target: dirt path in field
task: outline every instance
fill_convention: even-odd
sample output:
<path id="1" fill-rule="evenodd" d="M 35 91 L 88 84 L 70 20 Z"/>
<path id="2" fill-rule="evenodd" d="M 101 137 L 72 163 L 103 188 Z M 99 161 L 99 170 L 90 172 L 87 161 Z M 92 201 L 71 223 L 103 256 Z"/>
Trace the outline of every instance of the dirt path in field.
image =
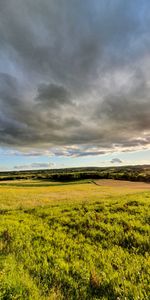
<path id="1" fill-rule="evenodd" d="M 125 181 L 121 180 L 102 179 L 98 180 L 93 180 L 90 182 L 98 186 L 103 186 L 124 188 L 129 188 L 135 190 L 133 189 L 146 190 L 150 189 L 150 183 L 138 182 Z"/>

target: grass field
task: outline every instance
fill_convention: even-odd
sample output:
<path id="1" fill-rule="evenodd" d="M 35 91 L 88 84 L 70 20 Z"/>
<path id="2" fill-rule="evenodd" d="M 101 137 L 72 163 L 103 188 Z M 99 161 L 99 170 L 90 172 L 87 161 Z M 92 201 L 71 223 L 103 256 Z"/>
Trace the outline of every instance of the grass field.
<path id="1" fill-rule="evenodd" d="M 3 181 L 0 185 L 0 249 L 1 253 L 0 260 L 0 299 L 7 300 L 27 300 L 82 299 L 143 300 L 150 300 L 150 184 L 108 180 L 85 181 L 68 183 L 63 184 L 58 182 L 22 180 L 23 181 Z"/>

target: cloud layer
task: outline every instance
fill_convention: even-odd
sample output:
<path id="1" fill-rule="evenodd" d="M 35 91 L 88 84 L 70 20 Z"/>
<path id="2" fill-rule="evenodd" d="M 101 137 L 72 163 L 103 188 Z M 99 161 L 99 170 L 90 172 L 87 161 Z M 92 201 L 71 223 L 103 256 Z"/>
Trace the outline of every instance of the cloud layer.
<path id="1" fill-rule="evenodd" d="M 55 166 L 54 164 L 50 163 L 30 163 L 32 164 L 19 165 L 15 166 L 14 169 L 15 170 L 25 170 L 40 169 L 45 169 L 54 168 Z"/>
<path id="2" fill-rule="evenodd" d="M 0 147 L 5 147 L 29 153 L 35 153 L 48 150 L 55 155 L 77 156 L 102 154 L 112 152 L 133 150 L 146 148 L 150 146 L 150 26 L 150 2 L 145 0 L 122 1 L 118 0 L 93 1 L 65 0 L 61 1 L 55 0 L 50 1 L 46 0 L 40 1 L 6 0 L 0 2 L 0 135 Z"/>

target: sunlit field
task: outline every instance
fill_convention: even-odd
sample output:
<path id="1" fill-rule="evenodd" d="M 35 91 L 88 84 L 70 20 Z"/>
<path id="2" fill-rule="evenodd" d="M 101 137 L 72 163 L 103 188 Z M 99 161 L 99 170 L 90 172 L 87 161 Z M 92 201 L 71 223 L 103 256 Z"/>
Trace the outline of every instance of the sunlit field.
<path id="1" fill-rule="evenodd" d="M 81 299 L 140 300 L 150 299 L 150 197 L 150 184 L 123 181 L 103 180 L 88 180 L 77 182 L 65 183 L 42 181 L 8 181 L 0 183 L 0 248 L 1 252 L 0 269 L 0 299 L 42 300 L 61 299 Z"/>
<path id="2" fill-rule="evenodd" d="M 150 184 L 146 183 L 111 180 L 105 180 L 86 180 L 78 182 L 78 181 L 70 183 L 64 183 L 44 181 L 23 180 L 17 181 L 8 181 L 0 183 L 0 209 L 11 209 L 32 208 L 37 206 L 54 205 L 61 205 L 66 203 L 71 204 L 100 201 L 106 200 L 106 199 L 110 200 L 111 197 L 119 195 L 126 195 L 144 191 L 150 191 Z"/>

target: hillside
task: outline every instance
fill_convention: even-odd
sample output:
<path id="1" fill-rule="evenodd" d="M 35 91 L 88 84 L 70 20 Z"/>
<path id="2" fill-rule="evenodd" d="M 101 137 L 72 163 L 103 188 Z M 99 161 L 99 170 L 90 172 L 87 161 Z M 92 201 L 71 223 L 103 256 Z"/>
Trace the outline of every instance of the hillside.
<path id="1" fill-rule="evenodd" d="M 77 180 L 90 179 L 115 179 L 124 180 L 137 181 L 150 182 L 150 165 L 142 165 L 144 166 L 138 165 L 140 166 L 131 166 L 109 167 L 105 168 L 101 167 L 92 167 L 78 168 L 58 169 L 38 170 L 18 171 L 4 172 L 0 172 L 0 181 L 5 180 L 26 179 L 30 179 L 60 181 L 64 182 Z"/>

